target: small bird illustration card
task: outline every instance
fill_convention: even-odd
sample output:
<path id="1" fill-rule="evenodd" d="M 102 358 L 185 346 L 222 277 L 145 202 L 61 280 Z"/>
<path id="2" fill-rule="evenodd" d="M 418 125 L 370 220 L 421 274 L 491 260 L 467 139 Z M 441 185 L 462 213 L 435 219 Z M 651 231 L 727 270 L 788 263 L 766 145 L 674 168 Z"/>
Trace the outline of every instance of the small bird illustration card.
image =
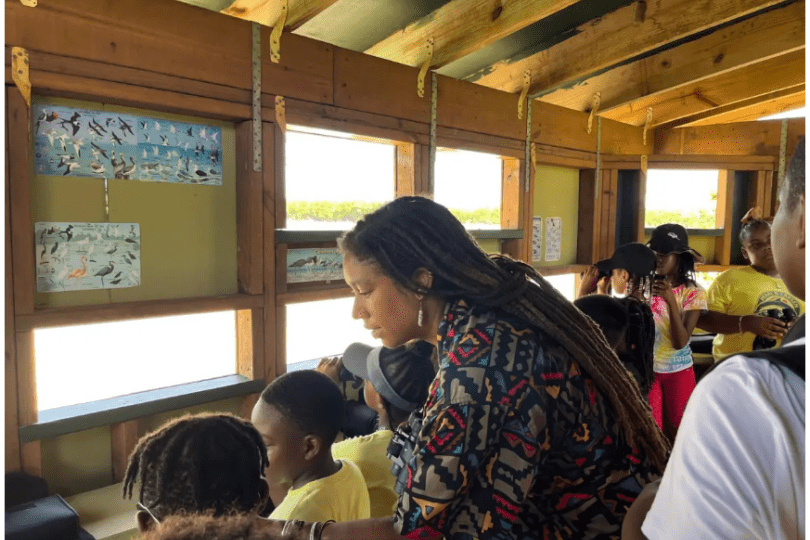
<path id="1" fill-rule="evenodd" d="M 212 185 L 222 185 L 222 162 L 221 129 L 215 126 L 189 123 L 98 110 L 80 109 L 43 103 L 33 103 L 32 111 L 35 169 L 37 174 L 49 175 Z"/>
<path id="2" fill-rule="evenodd" d="M 287 283 L 295 283 L 314 282 L 338 280 L 343 280 L 343 261 L 342 256 L 336 248 L 319 248 L 317 249 L 291 249 L 287 251 Z"/>
<path id="3" fill-rule="evenodd" d="M 93 223 L 37 222 L 35 227 L 36 272 L 37 292 L 55 292 L 120 288 L 139 286 L 141 281 L 140 248 L 141 243 L 139 223 Z"/>
<path id="4" fill-rule="evenodd" d="M 532 250 L 532 262 L 538 262 L 542 261 L 542 217 L 538 216 L 534 216 L 532 222 L 532 242 L 531 246 Z"/>

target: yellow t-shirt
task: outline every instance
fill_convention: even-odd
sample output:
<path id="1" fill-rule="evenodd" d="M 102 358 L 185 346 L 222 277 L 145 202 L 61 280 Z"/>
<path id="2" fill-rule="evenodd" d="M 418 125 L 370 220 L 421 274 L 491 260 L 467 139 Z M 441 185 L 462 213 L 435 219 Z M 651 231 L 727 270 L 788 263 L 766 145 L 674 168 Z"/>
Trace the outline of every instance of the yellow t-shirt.
<path id="1" fill-rule="evenodd" d="M 782 309 L 786 307 L 792 308 L 798 316 L 804 312 L 804 302 L 789 293 L 781 279 L 768 276 L 757 271 L 749 266 L 727 270 L 717 277 L 709 289 L 707 301 L 709 310 L 735 316 L 758 314 L 764 316 L 768 309 Z M 752 350 L 755 334 L 746 332 L 745 333 L 719 334 L 714 338 L 712 351 L 715 361 L 728 355 Z"/>
<path id="2" fill-rule="evenodd" d="M 391 471 L 392 464 L 387 455 L 387 448 L 394 432 L 390 430 L 380 430 L 372 434 L 343 440 L 332 445 L 332 453 L 334 458 L 348 460 L 357 465 L 365 479 L 370 499 L 371 511 L 371 517 L 389 517 L 393 516 L 398 497 L 394 489 L 396 478 Z"/>
<path id="3" fill-rule="evenodd" d="M 363 476 L 358 467 L 346 460 L 340 460 L 341 466 L 339 471 L 327 477 L 312 481 L 299 488 L 289 490 L 283 501 L 274 509 L 269 518 L 282 520 L 295 519 L 306 521 L 321 521 L 334 520 L 339 522 L 370 518 L 369 496 Z"/>

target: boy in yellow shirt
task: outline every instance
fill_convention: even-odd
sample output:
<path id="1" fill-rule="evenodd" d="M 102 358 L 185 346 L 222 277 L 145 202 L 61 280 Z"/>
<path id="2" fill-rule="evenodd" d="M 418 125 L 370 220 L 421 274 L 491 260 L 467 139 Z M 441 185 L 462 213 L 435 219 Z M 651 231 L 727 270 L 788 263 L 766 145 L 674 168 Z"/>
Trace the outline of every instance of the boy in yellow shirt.
<path id="1" fill-rule="evenodd" d="M 370 503 L 366 483 L 360 470 L 348 460 L 334 460 L 330 449 L 340 429 L 344 403 L 343 397 L 334 382 L 321 373 L 306 370 L 284 374 L 272 382 L 263 392 L 252 413 L 251 420 L 266 444 L 269 462 L 267 476 L 269 482 L 287 489 L 287 494 L 270 515 L 270 519 L 314 521 L 350 521 L 370 517 Z"/>
<path id="2" fill-rule="evenodd" d="M 794 319 L 804 312 L 804 303 L 789 292 L 777 271 L 771 249 L 771 227 L 765 220 L 755 218 L 753 209 L 744 217 L 740 235 L 743 257 L 750 262 L 748 266 L 727 270 L 717 277 L 709 289 L 707 299 L 709 312 L 700 317 L 696 327 L 718 334 L 714 339 L 712 352 L 715 361 L 732 354 L 777 346 L 789 326 L 783 319 L 766 316 L 770 313 L 791 314 Z M 757 336 L 764 338 L 762 345 L 755 347 Z"/>
<path id="3" fill-rule="evenodd" d="M 357 465 L 366 480 L 371 504 L 371 517 L 389 517 L 393 515 L 398 497 L 395 491 L 396 476 L 391 472 L 392 464 L 386 453 L 395 428 L 408 421 L 409 414 L 427 401 L 429 387 L 436 374 L 433 358 L 437 348 L 429 342 L 414 340 L 394 349 L 383 347 L 374 348 L 360 343 L 354 343 L 347 348 L 342 358 L 323 359 L 317 369 L 332 377 L 336 377 L 341 365 L 350 372 L 365 381 L 364 396 L 367 405 L 378 413 L 378 430 L 371 434 L 343 440 L 333 445 L 332 452 L 335 457 L 346 459 Z"/>

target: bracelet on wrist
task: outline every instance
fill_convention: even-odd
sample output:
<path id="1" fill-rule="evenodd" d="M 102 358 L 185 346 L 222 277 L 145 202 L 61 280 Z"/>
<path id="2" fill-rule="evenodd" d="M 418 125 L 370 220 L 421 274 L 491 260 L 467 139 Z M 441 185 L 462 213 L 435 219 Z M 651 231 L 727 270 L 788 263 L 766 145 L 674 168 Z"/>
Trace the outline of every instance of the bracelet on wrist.
<path id="1" fill-rule="evenodd" d="M 742 323 L 744 316 L 740 316 L 738 320 L 738 325 L 739 333 L 743 334 Z"/>

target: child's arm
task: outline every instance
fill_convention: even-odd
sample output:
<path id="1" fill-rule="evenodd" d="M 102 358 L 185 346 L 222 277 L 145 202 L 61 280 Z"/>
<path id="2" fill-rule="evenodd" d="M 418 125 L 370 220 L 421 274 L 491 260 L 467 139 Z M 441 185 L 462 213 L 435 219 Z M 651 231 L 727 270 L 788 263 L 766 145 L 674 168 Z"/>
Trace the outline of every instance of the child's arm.
<path id="1" fill-rule="evenodd" d="M 734 334 L 742 332 L 748 332 L 772 339 L 781 339 L 788 329 L 788 325 L 778 319 L 764 317 L 754 314 L 742 316 L 730 315 L 714 311 L 710 311 L 700 317 L 697 326 L 702 329 L 710 332 L 726 334 Z"/>
<path id="2" fill-rule="evenodd" d="M 667 304 L 670 321 L 670 329 L 672 345 L 674 349 L 680 349 L 686 346 L 701 314 L 701 310 L 692 310 L 682 311 L 681 307 L 673 294 L 671 286 L 667 280 L 656 280 L 653 284 L 652 291 L 654 295 L 662 298 Z"/>

